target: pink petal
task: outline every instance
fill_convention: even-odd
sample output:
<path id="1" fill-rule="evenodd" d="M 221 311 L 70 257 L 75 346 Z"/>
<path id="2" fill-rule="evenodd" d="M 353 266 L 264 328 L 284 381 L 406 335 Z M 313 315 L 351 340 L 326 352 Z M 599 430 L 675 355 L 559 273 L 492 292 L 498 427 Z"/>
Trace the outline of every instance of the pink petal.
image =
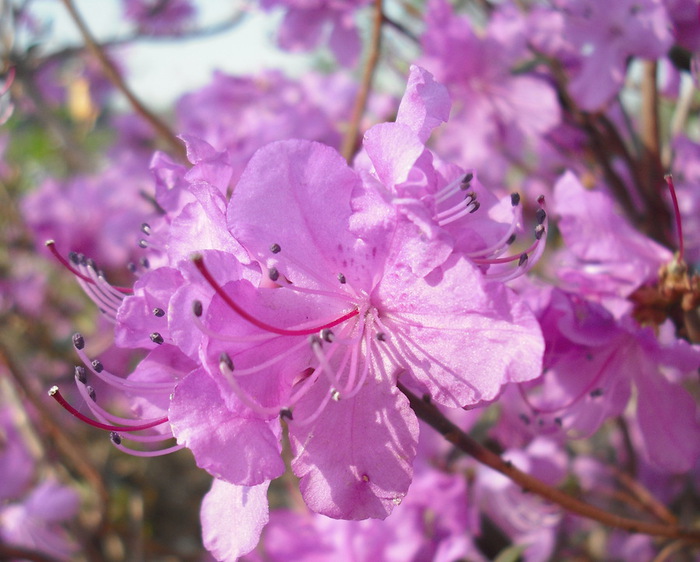
<path id="1" fill-rule="evenodd" d="M 183 444 L 192 450 L 197 464 L 219 479 L 242 486 L 253 486 L 280 476 L 284 471 L 279 440 L 265 421 L 243 418 L 230 411 L 225 405 L 217 385 L 204 370 L 200 369 L 191 373 L 176 387 L 169 411 L 169 416 L 173 432 L 179 444 Z"/>
<path id="2" fill-rule="evenodd" d="M 648 366 L 641 365 L 634 372 L 638 392 L 637 419 L 650 461 L 656 466 L 673 473 L 681 473 L 690 470 L 695 464 L 700 454 L 700 423 L 698 419 L 698 409 L 692 397 L 682 386 L 669 382 L 659 371 Z"/>
<path id="3" fill-rule="evenodd" d="M 239 486 L 215 479 L 210 490 L 203 499 L 200 514 L 204 546 L 220 561 L 234 561 L 239 557 L 252 551 L 259 541 L 262 530 L 269 520 L 269 514 L 267 497 L 268 481 L 254 487 Z"/>
<path id="4" fill-rule="evenodd" d="M 406 181 L 417 160 L 425 150 L 424 144 L 409 126 L 396 123 L 382 123 L 371 128 L 364 136 L 363 146 L 373 164 L 377 177 L 387 188 L 391 188 Z"/>
<path id="5" fill-rule="evenodd" d="M 415 277 L 394 269 L 386 272 L 381 287 L 381 298 L 388 313 L 383 321 L 396 335 L 392 343 L 414 377 L 426 386 L 435 401 L 451 407 L 461 407 L 496 398 L 504 383 L 535 379 L 540 375 L 544 345 L 539 326 L 533 314 L 521 299 L 502 285 L 485 283 L 479 272 L 468 262 L 459 260 L 446 270 L 424 278 Z"/>
<path id="6" fill-rule="evenodd" d="M 354 398 L 347 400 L 331 401 L 317 420 L 305 427 L 290 421 L 290 437 L 296 458 L 292 462 L 293 471 L 301 478 L 300 489 L 309 508 L 328 517 L 348 519 L 385 518 L 405 496 L 412 477 L 412 462 L 415 454 L 418 434 L 418 423 L 405 398 L 395 387 L 383 381 L 371 380 Z M 329 390 L 328 385 L 318 382 L 308 399 L 298 404 L 294 412 L 296 420 L 310 416 Z"/>
<path id="7" fill-rule="evenodd" d="M 396 123 L 403 124 L 409 127 L 415 132 L 422 143 L 427 141 L 433 129 L 449 119 L 451 104 L 450 96 L 445 86 L 435 81 L 432 74 L 418 66 L 412 64 L 406 91 L 401 101 L 396 118 Z"/>

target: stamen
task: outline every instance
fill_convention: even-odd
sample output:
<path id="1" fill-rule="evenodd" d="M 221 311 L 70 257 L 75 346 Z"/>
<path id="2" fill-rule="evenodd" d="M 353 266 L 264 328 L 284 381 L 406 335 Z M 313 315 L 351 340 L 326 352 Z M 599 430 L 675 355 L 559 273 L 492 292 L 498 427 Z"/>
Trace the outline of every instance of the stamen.
<path id="1" fill-rule="evenodd" d="M 94 280 L 84 275 L 75 269 L 56 249 L 54 240 L 47 240 L 45 245 L 56 259 L 67 269 L 74 275 L 87 283 L 96 284 Z M 123 294 L 133 294 L 133 290 L 131 288 L 121 287 L 111 285 L 109 286 Z"/>
<path id="2" fill-rule="evenodd" d="M 304 426 L 313 423 L 323 412 L 328 403 L 332 397 L 332 392 L 328 392 L 315 411 L 311 415 L 306 418 L 301 420 L 295 419 L 292 423 L 299 426 Z"/>
<path id="3" fill-rule="evenodd" d="M 435 218 L 437 221 L 439 226 L 445 226 L 469 214 L 476 212 L 479 208 L 480 204 L 474 197 L 470 197 L 471 192 L 462 202 L 447 210 L 437 214 Z"/>
<path id="4" fill-rule="evenodd" d="M 278 285 L 278 287 L 288 290 L 304 294 L 312 294 L 337 299 L 349 303 L 354 303 L 355 301 L 349 296 L 342 294 L 337 291 L 333 292 L 306 288 L 289 283 Z"/>
<path id="5" fill-rule="evenodd" d="M 329 380 L 336 388 L 340 386 L 339 378 L 335 370 L 330 363 L 330 360 L 338 348 L 338 346 L 332 346 L 328 354 L 324 353 L 320 339 L 316 336 L 312 336 L 311 342 L 311 349 L 319 363 L 319 367 L 323 370 Z M 342 367 L 343 369 L 347 361 L 344 361 Z"/>
<path id="6" fill-rule="evenodd" d="M 128 431 L 133 431 L 127 427 L 136 426 L 141 426 L 145 423 L 149 423 L 157 420 L 156 419 L 146 420 L 136 420 L 119 416 L 112 414 L 97 404 L 94 389 L 88 385 L 78 384 L 77 387 L 82 397 L 92 413 L 100 423 L 108 423 L 121 424 L 121 426 L 126 426 Z M 161 441 L 172 437 L 172 434 L 159 434 L 154 436 L 142 436 L 130 435 L 129 439 L 147 442 L 152 441 Z"/>
<path id="7" fill-rule="evenodd" d="M 275 243 L 274 243 L 270 246 L 270 250 L 273 254 L 277 254 L 281 251 L 281 247 L 279 244 Z"/>
<path id="8" fill-rule="evenodd" d="M 52 397 L 65 409 L 75 417 L 92 426 L 109 431 L 136 431 L 153 428 L 169 421 L 167 417 L 144 424 L 127 427 L 105 424 L 95 421 L 78 411 L 64 399 L 59 390 L 58 386 L 53 386 L 47 394 Z"/>
<path id="9" fill-rule="evenodd" d="M 193 302 L 193 314 L 198 318 L 202 316 L 203 312 L 203 306 L 201 301 L 197 300 Z"/>
<path id="10" fill-rule="evenodd" d="M 233 375 L 233 364 L 228 354 L 222 352 L 219 365 L 219 370 L 229 385 L 232 390 L 240 400 L 256 413 L 265 417 L 270 417 L 279 415 L 281 410 L 280 406 L 269 407 L 265 407 L 259 404 L 242 389 L 237 381 L 237 377 Z"/>
<path id="11" fill-rule="evenodd" d="M 143 223 L 141 226 L 141 231 L 145 234 L 149 236 L 150 236 L 152 231 L 150 225 L 147 223 Z"/>
<path id="12" fill-rule="evenodd" d="M 205 265 L 202 256 L 196 256 L 193 261 L 196 267 L 219 296 L 223 299 L 226 304 L 240 316 L 252 324 L 263 330 L 280 335 L 291 336 L 317 334 L 322 328 L 331 328 L 342 323 L 360 314 L 357 308 L 328 323 L 314 328 L 296 330 L 279 328 L 268 324 L 256 318 L 243 309 L 227 294 L 223 290 L 213 277 Z"/>
<path id="13" fill-rule="evenodd" d="M 165 311 L 162 309 L 157 307 L 153 309 L 153 315 L 160 318 L 164 316 L 165 316 Z"/>
<path id="14" fill-rule="evenodd" d="M 508 229 L 500 239 L 489 247 L 464 254 L 468 257 L 473 258 L 481 257 L 485 258 L 498 256 L 508 249 L 508 247 L 516 240 L 515 230 L 519 222 L 519 213 L 514 211 L 511 223 Z M 513 198 L 511 195 L 511 203 L 513 202 Z M 518 197 L 518 204 L 519 202 L 519 195 Z"/>
<path id="15" fill-rule="evenodd" d="M 158 332 L 154 332 L 150 334 L 150 338 L 152 342 L 158 345 L 160 345 L 164 343 L 164 339 L 162 335 Z"/>
<path id="16" fill-rule="evenodd" d="M 81 333 L 76 333 L 72 336 L 72 340 L 74 347 L 78 350 L 82 350 L 85 346 L 85 342 L 83 337 Z"/>
<path id="17" fill-rule="evenodd" d="M 474 176 L 473 172 L 469 172 L 465 176 L 457 178 L 449 183 L 434 194 L 435 202 L 436 205 L 445 201 L 457 193 L 464 190 L 468 189 Z"/>
<path id="18" fill-rule="evenodd" d="M 94 374 L 109 385 L 122 390 L 134 393 L 160 393 L 170 391 L 176 382 L 132 382 L 127 379 L 119 377 L 104 370 L 102 363 L 98 360 L 91 361 L 84 351 L 84 338 L 79 334 L 75 334 L 73 337 L 76 353 L 84 364 Z"/>
<path id="19" fill-rule="evenodd" d="M 538 262 L 544 251 L 546 245 L 544 237 L 547 231 L 548 221 L 548 216 L 545 209 L 545 200 L 544 196 L 540 196 L 536 199 L 540 207 L 536 212 L 536 219 L 537 225 L 534 232 L 535 240 L 528 248 L 517 257 L 518 261 L 518 265 L 514 270 L 508 271 L 499 271 L 495 273 L 486 273 L 485 277 L 490 280 L 505 282 L 509 281 L 527 272 Z M 509 261 L 515 261 L 513 256 L 509 258 L 493 259 L 484 259 L 472 258 L 475 263 L 483 265 L 493 265 L 506 263 Z"/>
<path id="20" fill-rule="evenodd" d="M 350 399 L 357 395 L 362 388 L 367 378 L 369 371 L 371 348 L 372 343 L 370 336 L 370 330 L 367 330 L 365 337 L 365 342 L 366 354 L 365 361 L 363 361 L 363 370 L 360 378 L 354 388 L 350 385 L 354 384 L 354 377 L 349 378 L 347 387 L 348 389 L 343 395 L 344 400 Z"/>
<path id="21" fill-rule="evenodd" d="M 123 452 L 133 456 L 146 457 L 151 457 L 164 456 L 183 449 L 186 445 L 175 445 L 165 449 L 146 451 L 141 451 L 124 446 L 121 442 L 121 436 L 117 435 L 117 440 L 110 433 L 110 439 L 116 448 Z"/>

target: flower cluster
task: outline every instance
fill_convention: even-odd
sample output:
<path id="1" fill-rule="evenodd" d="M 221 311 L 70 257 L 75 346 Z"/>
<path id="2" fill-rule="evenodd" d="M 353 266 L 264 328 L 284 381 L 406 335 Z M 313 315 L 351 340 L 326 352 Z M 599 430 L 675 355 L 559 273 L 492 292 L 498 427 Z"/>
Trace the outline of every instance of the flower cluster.
<path id="1" fill-rule="evenodd" d="M 663 559 L 671 548 L 695 555 L 700 457 L 700 410 L 697 403 L 700 356 L 699 194 L 700 152 L 696 83 L 700 46 L 700 10 L 692 0 L 625 0 L 606 6 L 592 0 L 482 3 L 467 10 L 443 0 L 429 0 L 422 9 L 381 2 L 289 2 L 266 0 L 260 10 L 284 9 L 277 40 L 287 50 L 312 50 L 327 38 L 337 63 L 352 67 L 359 59 L 363 25 L 374 26 L 360 84 L 347 74 L 311 72 L 298 79 L 267 69 L 248 77 L 216 72 L 207 86 L 180 96 L 167 123 L 140 102 L 86 30 L 86 40 L 100 55 L 100 69 L 81 62 L 78 85 L 63 89 L 55 78 L 70 53 L 35 61 L 31 50 L 5 73 L 0 120 L 12 134 L 0 139 L 9 164 L 0 165 L 3 190 L 18 203 L 8 215 L 0 313 L 10 328 L 0 339 L 0 369 L 33 404 L 26 418 L 39 434 L 66 413 L 54 407 L 35 423 L 39 387 L 77 419 L 75 444 L 58 429 L 54 454 L 90 483 L 100 522 L 79 523 L 95 549 L 126 543 L 107 519 L 123 507 L 120 492 L 146 456 L 166 463 L 193 462 L 210 485 L 199 510 L 202 546 L 217 560 L 438 560 Z M 5 545 L 64 560 L 81 550 L 60 525 L 77 511 L 77 495 L 57 482 L 62 470 L 38 462 L 23 440 L 24 430 L 2 409 L 0 556 L 17 557 Z M 197 2 L 125 1 L 122 6 L 138 37 L 208 35 L 222 30 L 196 29 Z M 62 151 L 54 172 L 31 176 L 32 156 L 12 164 L 37 121 Z M 100 319 L 76 312 L 75 296 L 54 280 L 68 271 L 94 304 Z M 114 116 L 100 112 L 112 87 L 126 95 L 136 113 Z M 105 157 L 95 166 L 87 162 L 91 127 L 104 132 Z M 20 8 L 11 13 L 17 29 L 38 34 L 33 10 Z M 116 453 L 119 477 L 99 475 L 93 464 L 108 466 Z M 47 277 L 37 252 L 64 268 Z M 397 99 L 378 90 L 398 73 Z M 197 555 L 169 536 L 175 556 Z M 82 459 L 74 448 L 95 449 Z M 676 540 L 668 548 L 653 537 Z"/>

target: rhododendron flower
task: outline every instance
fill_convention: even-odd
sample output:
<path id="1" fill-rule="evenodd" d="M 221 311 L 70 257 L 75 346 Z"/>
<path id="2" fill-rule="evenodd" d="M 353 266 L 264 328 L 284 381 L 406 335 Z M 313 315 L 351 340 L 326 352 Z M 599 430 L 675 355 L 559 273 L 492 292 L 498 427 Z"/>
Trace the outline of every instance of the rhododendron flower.
<path id="1" fill-rule="evenodd" d="M 187 136 L 188 155 L 197 165 L 184 175 L 176 169 L 171 180 L 181 195 L 174 205 L 163 190 L 172 214 L 157 227 L 144 226 L 144 246 L 164 264 L 141 276 L 129 297 L 104 284 L 89 262 L 78 261 L 72 266 L 98 302 L 109 301 L 120 344 L 150 349 L 149 355 L 122 384 L 85 354 L 82 336 L 73 342 L 88 371 L 76 372 L 79 388 L 101 428 L 111 430 L 114 443 L 125 451 L 124 440 L 159 442 L 174 436 L 179 444 L 139 455 L 159 454 L 187 446 L 198 463 L 216 478 L 202 510 L 207 544 L 228 556 L 244 554 L 253 542 L 249 535 L 233 537 L 218 521 L 235 506 L 250 533 L 258 533 L 268 514 L 263 499 L 268 482 L 282 474 L 280 419 L 286 420 L 293 458 L 292 467 L 307 505 L 314 512 L 342 519 L 384 518 L 403 500 L 410 484 L 418 434 L 418 421 L 396 384 L 398 379 L 446 407 L 464 408 L 495 399 L 505 383 L 528 381 L 540 375 L 543 343 L 538 324 L 524 301 L 501 282 L 523 271 L 528 252 L 509 258 L 484 257 L 505 251 L 517 218 L 517 198 L 505 198 L 510 217 L 491 229 L 491 201 L 485 189 L 484 217 L 471 186 L 474 176 L 452 169 L 449 183 L 434 172 L 423 144 L 445 110 L 446 96 L 423 69 L 415 68 L 396 128 L 365 141 L 373 169 L 355 172 L 333 148 L 307 140 L 279 141 L 260 149 L 249 161 L 227 204 L 224 199 L 226 164 L 208 144 Z M 140 421 L 114 416 L 98 406 L 85 385 L 88 372 L 133 395 Z M 457 231 L 460 223 L 483 233 L 469 254 Z M 533 254 L 544 246 L 546 213 L 540 208 Z M 410 157 L 403 155 L 402 134 L 417 144 Z M 510 266 L 509 273 L 490 275 L 490 269 Z M 392 138 L 399 152 L 390 152 Z M 52 396 L 64 403 L 58 390 Z"/>
<path id="2" fill-rule="evenodd" d="M 458 155 L 480 170 L 482 174 L 501 180 L 508 160 L 518 160 L 528 143 L 538 139 L 557 125 L 561 117 L 554 88 L 544 79 L 534 73 L 514 72 L 514 67 L 533 55 L 526 50 L 525 20 L 516 10 L 502 8 L 496 11 L 487 29 L 480 33 L 467 17 L 455 15 L 449 3 L 444 0 L 431 0 L 428 5 L 426 30 L 421 39 L 424 50 L 421 64 L 434 73 L 437 79 L 448 87 L 455 101 L 454 116 L 438 140 L 440 151 L 453 157 Z M 505 156 L 502 162 L 498 161 L 501 153 Z"/>
<path id="3" fill-rule="evenodd" d="M 634 229 L 617 209 L 611 196 L 601 190 L 586 190 L 572 172 L 566 172 L 557 182 L 554 189 L 554 210 L 560 217 L 558 225 L 566 244 L 565 251 L 561 253 L 557 264 L 556 273 L 568 287 L 576 287 L 581 294 L 601 299 L 611 308 L 623 310 L 629 308 L 631 303 L 623 300 L 639 287 L 656 277 L 661 266 L 672 259 L 671 252 Z"/>
<path id="4" fill-rule="evenodd" d="M 622 0 L 607 5 L 595 0 L 566 0 L 560 4 L 565 17 L 565 26 L 563 32 L 579 55 L 579 68 L 575 71 L 570 86 L 571 93 L 582 108 L 591 111 L 597 110 L 612 98 L 623 85 L 628 57 L 633 56 L 655 59 L 664 55 L 672 44 L 671 23 L 661 0 Z"/>
<path id="5" fill-rule="evenodd" d="M 291 51 L 309 50 L 316 47 L 324 36 L 328 35 L 329 47 L 341 65 L 349 66 L 354 65 L 360 52 L 361 45 L 358 31 L 354 19 L 354 12 L 370 3 L 370 0 L 262 0 L 261 5 L 266 9 L 281 6 L 287 8 L 278 36 L 279 46 Z"/>

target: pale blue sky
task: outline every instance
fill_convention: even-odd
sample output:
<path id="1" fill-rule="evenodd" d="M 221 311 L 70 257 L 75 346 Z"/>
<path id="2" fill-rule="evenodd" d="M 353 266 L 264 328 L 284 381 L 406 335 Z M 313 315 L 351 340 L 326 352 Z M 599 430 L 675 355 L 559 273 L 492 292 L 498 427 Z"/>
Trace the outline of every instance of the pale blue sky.
<path id="1" fill-rule="evenodd" d="M 205 85 L 210 79 L 212 72 L 217 69 L 236 74 L 255 73 L 265 68 L 283 68 L 287 73 L 298 74 L 310 66 L 309 55 L 294 55 L 277 50 L 273 44 L 274 33 L 279 24 L 279 17 L 256 13 L 247 16 L 244 22 L 236 28 L 211 37 L 182 41 L 140 41 L 127 49 L 127 80 L 135 92 L 153 107 L 166 108 L 184 92 Z M 102 39 L 127 34 L 130 27 L 121 19 L 121 2 L 117 0 L 73 0 L 95 36 Z M 61 3 L 55 0 L 34 0 L 33 13 L 51 27 L 49 46 L 53 49 L 59 45 L 81 43 L 80 35 Z M 243 2 L 233 0 L 198 0 L 200 25 L 210 25 L 230 17 Z"/>

